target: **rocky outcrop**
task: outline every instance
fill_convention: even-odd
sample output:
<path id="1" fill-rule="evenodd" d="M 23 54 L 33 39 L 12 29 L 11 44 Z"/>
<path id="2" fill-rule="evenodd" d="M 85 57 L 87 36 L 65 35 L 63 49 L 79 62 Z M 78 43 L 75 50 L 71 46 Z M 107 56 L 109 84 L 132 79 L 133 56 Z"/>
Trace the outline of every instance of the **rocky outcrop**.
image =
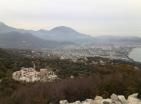
<path id="1" fill-rule="evenodd" d="M 110 98 L 104 99 L 102 99 L 104 98 L 100 96 L 96 96 L 95 99 L 86 99 L 85 101 L 79 102 L 81 101 L 75 101 L 77 102 L 70 103 L 66 100 L 64 100 L 60 101 L 60 104 L 141 104 L 141 100 L 137 98 L 138 94 L 136 93 L 131 95 L 127 98 L 129 99 L 127 99 L 122 95 L 120 95 L 112 94 Z"/>
<path id="2" fill-rule="evenodd" d="M 129 96 L 128 97 L 128 102 L 131 102 L 128 104 L 141 104 L 141 100 L 137 98 L 138 94 L 136 93 L 134 94 L 133 94 Z"/>

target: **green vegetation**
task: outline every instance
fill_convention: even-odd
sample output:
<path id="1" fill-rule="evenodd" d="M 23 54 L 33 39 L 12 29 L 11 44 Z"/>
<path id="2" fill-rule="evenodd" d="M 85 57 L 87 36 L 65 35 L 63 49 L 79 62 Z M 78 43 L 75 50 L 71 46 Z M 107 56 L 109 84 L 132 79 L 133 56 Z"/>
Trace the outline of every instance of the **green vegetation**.
<path id="1" fill-rule="evenodd" d="M 13 52 L 9 50 L 0 49 L 0 103 L 3 104 L 49 104 L 47 103 L 51 102 L 54 104 L 58 103 L 59 100 L 66 99 L 69 101 L 81 100 L 85 100 L 87 98 L 93 98 L 97 95 L 100 95 L 104 97 L 109 97 L 112 93 L 121 94 L 127 96 L 132 93 L 139 92 L 139 98 L 141 98 L 141 80 L 140 76 L 141 74 L 140 65 L 139 63 L 127 62 L 119 60 L 112 60 L 101 58 L 88 58 L 88 60 L 80 59 L 79 61 L 75 62 L 68 60 L 52 59 L 42 58 L 38 57 L 33 59 L 31 57 L 27 57 L 23 55 Z M 14 71 L 20 70 L 21 67 L 32 67 L 32 61 L 36 62 L 37 69 L 46 67 L 51 69 L 55 71 L 55 72 L 61 79 L 55 82 L 50 82 L 42 83 L 38 82 L 29 84 L 15 81 L 11 79 L 11 76 Z M 100 60 L 104 61 L 105 63 L 104 65 L 100 64 Z M 73 74 L 74 78 L 70 78 Z M 94 62 L 98 62 L 95 65 Z"/>

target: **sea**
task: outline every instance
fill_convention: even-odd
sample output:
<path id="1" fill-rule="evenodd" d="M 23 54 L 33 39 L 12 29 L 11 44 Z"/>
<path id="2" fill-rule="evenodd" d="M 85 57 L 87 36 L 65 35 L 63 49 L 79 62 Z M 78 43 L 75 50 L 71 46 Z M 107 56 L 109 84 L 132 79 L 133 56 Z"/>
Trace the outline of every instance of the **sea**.
<path id="1" fill-rule="evenodd" d="M 135 48 L 129 53 L 129 57 L 135 61 L 140 62 L 141 62 L 141 48 Z"/>

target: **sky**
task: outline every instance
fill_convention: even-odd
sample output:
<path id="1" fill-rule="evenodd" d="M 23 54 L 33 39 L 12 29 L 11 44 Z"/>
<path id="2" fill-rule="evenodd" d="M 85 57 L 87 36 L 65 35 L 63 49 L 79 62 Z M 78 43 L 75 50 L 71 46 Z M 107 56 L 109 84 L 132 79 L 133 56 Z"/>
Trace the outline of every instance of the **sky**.
<path id="1" fill-rule="evenodd" d="M 39 29 L 46 29 L 48 30 L 57 26 L 67 26 L 73 28 L 78 31 L 84 33 L 94 36 L 105 35 L 112 35 L 125 36 L 129 35 L 134 36 L 141 36 L 141 0 L 0 0 L 0 21 L 5 23 L 11 26 L 19 28 L 30 29 L 38 30 Z"/>

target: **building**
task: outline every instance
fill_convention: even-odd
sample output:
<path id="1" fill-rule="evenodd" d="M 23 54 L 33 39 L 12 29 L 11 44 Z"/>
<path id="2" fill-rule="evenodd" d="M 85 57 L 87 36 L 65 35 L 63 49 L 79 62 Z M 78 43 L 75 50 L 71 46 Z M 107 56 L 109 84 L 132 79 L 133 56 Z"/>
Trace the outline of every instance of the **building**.
<path id="1" fill-rule="evenodd" d="M 40 69 L 40 71 L 37 71 L 33 68 L 21 68 L 21 70 L 19 71 L 14 72 L 12 75 L 12 77 L 14 80 L 26 82 L 31 82 L 44 81 L 42 82 L 48 81 L 52 81 L 58 78 L 56 74 L 52 71 L 47 69 Z"/>

